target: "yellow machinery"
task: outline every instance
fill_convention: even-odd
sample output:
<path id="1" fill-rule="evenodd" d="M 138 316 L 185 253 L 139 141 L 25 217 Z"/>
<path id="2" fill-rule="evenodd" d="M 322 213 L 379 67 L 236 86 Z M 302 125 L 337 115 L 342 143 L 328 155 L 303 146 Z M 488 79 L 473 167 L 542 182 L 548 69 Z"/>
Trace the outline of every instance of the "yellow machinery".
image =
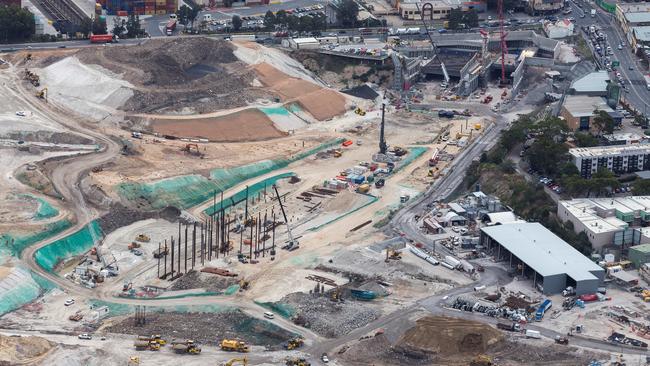
<path id="1" fill-rule="evenodd" d="M 27 69 L 25 69 L 25 74 L 24 78 L 32 83 L 32 85 L 36 87 L 40 86 L 40 78 L 37 74 L 32 72 Z"/>
<path id="2" fill-rule="evenodd" d="M 292 358 L 288 357 L 287 359 L 286 357 L 286 363 L 284 363 L 288 366 L 311 366 L 311 364 L 304 358 L 298 358 L 294 357 Z"/>
<path id="3" fill-rule="evenodd" d="M 129 359 L 128 364 L 126 365 L 131 366 L 135 366 L 140 364 L 140 358 L 137 356 L 131 356 Z"/>
<path id="4" fill-rule="evenodd" d="M 250 284 L 250 282 L 244 279 L 241 279 L 239 283 L 240 289 L 241 290 L 247 290 L 249 288 Z"/>
<path id="5" fill-rule="evenodd" d="M 362 193 L 368 193 L 370 189 L 370 185 L 368 184 L 362 184 L 358 186 L 357 191 L 357 192 Z"/>
<path id="6" fill-rule="evenodd" d="M 300 347 L 304 345 L 304 341 L 302 338 L 298 337 L 291 339 L 285 343 L 284 347 L 288 350 L 293 350 Z"/>
<path id="7" fill-rule="evenodd" d="M 492 360 L 490 356 L 484 355 L 478 355 L 470 362 L 470 366 L 490 366 L 494 365 Z"/>
<path id="8" fill-rule="evenodd" d="M 341 290 L 339 286 L 337 286 L 331 293 L 331 300 L 334 301 L 340 301 L 341 299 Z"/>
<path id="9" fill-rule="evenodd" d="M 140 234 L 136 236 L 136 241 L 144 242 L 148 242 L 150 241 L 150 237 L 144 234 Z"/>
<path id="10" fill-rule="evenodd" d="M 644 302 L 650 302 L 650 290 L 643 290 L 640 295 L 642 295 L 639 297 L 643 298 Z"/>
<path id="11" fill-rule="evenodd" d="M 138 339 L 134 341 L 134 346 L 136 350 L 147 350 L 156 351 L 160 350 L 160 344 L 154 341 L 148 340 Z"/>
<path id="12" fill-rule="evenodd" d="M 402 258 L 402 253 L 399 251 L 392 248 L 387 248 L 386 251 L 386 257 L 385 262 L 389 262 L 389 260 L 401 260 Z"/>
<path id="13" fill-rule="evenodd" d="M 47 99 L 48 87 L 44 88 L 39 91 L 37 91 L 36 96 L 39 98 L 44 99 L 47 103 Z"/>
<path id="14" fill-rule="evenodd" d="M 342 156 L 342 152 L 339 150 L 334 150 L 333 155 L 333 156 L 337 158 Z"/>
<path id="15" fill-rule="evenodd" d="M 164 346 L 167 342 L 161 336 L 161 335 L 156 334 L 158 335 L 152 335 L 150 338 L 150 340 L 155 342 L 159 344 L 160 346 Z"/>
<path id="16" fill-rule="evenodd" d="M 179 342 L 177 341 L 172 343 L 172 348 L 175 353 L 184 354 L 192 354 L 197 355 L 201 353 L 201 348 L 197 346 L 193 340 L 188 340 Z"/>
<path id="17" fill-rule="evenodd" d="M 479 123 L 477 123 L 474 125 L 474 129 L 476 130 L 480 130 L 482 127 L 483 126 Z"/>
<path id="18" fill-rule="evenodd" d="M 220 344 L 221 349 L 225 351 L 232 351 L 245 353 L 250 352 L 250 348 L 245 342 L 237 340 L 223 339 Z"/>
<path id="19" fill-rule="evenodd" d="M 359 107 L 357 107 L 354 112 L 359 115 L 361 116 L 365 116 L 366 114 L 366 112 L 362 109 Z"/>
<path id="20" fill-rule="evenodd" d="M 246 366 L 248 365 L 248 361 L 246 357 L 242 358 L 234 358 L 224 363 L 224 366 L 232 366 L 236 363 L 239 362 L 243 365 Z"/>

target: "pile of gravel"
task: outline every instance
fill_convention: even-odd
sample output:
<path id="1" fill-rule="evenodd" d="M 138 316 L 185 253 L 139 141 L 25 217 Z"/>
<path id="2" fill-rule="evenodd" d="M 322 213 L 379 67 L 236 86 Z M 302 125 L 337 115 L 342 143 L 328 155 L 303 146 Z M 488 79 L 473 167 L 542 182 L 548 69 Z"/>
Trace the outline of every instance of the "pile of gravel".
<path id="1" fill-rule="evenodd" d="M 170 288 L 170 290 L 184 290 L 200 288 L 204 288 L 208 291 L 213 292 L 223 291 L 232 285 L 239 283 L 239 279 L 232 277 L 223 277 L 218 275 L 198 272 L 200 271 L 192 270 L 177 280 L 176 280 Z"/>
<path id="2" fill-rule="evenodd" d="M 294 318 L 294 322 L 298 323 L 325 337 L 334 338 L 342 336 L 377 319 L 381 314 L 381 312 L 373 308 L 367 303 L 356 301 L 334 302 L 327 296 L 322 296 L 300 292 L 287 295 L 279 302 L 291 305 L 296 311 Z"/>

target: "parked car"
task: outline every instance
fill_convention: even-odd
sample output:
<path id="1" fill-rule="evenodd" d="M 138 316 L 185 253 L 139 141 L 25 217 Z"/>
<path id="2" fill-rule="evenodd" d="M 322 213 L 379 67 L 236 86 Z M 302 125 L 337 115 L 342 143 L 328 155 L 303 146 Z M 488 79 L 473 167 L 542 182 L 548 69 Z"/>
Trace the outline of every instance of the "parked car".
<path id="1" fill-rule="evenodd" d="M 81 334 L 79 334 L 78 337 L 80 339 L 87 340 L 91 340 L 92 338 L 93 337 L 89 334 L 85 333 Z"/>
<path id="2" fill-rule="evenodd" d="M 71 298 L 69 299 L 68 299 L 64 302 L 64 306 L 70 306 L 74 304 L 75 302 L 75 300 Z"/>

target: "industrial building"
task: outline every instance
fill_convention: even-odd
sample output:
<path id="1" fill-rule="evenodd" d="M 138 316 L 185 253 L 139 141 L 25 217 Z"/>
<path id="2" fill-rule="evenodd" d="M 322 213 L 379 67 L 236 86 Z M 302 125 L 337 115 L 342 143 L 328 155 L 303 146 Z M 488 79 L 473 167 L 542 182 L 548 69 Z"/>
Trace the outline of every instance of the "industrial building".
<path id="1" fill-rule="evenodd" d="M 596 292 L 605 275 L 605 270 L 590 260 L 547 229 L 539 223 L 512 223 L 481 228 L 480 244 L 499 261 L 508 262 L 511 268 L 516 268 L 516 274 L 532 279 L 534 287 L 541 290 L 545 294 L 555 294 L 559 293 L 569 286 L 574 287 L 578 295 Z"/>
<path id="2" fill-rule="evenodd" d="M 571 222 L 576 233 L 584 232 L 588 237 L 594 249 L 599 250 L 608 246 L 614 246 L 622 249 L 637 244 L 650 243 L 650 229 L 642 227 L 650 223 L 650 196 L 632 196 L 628 197 L 598 198 L 582 198 L 559 201 L 557 213 L 560 220 L 564 222 Z"/>
<path id="3" fill-rule="evenodd" d="M 650 25 L 650 3 L 646 2 L 641 3 L 617 3 L 615 15 L 624 32 L 629 35 L 632 27 L 645 26 Z"/>
<path id="4" fill-rule="evenodd" d="M 608 105 L 607 100 L 601 97 L 595 97 L 584 95 L 569 95 L 566 98 L 561 110 L 560 115 L 566 120 L 568 127 L 573 130 L 588 131 L 594 131 L 593 119 L 596 115 L 595 111 L 606 111 L 619 125 L 622 120 L 623 116 L 614 110 Z"/>
<path id="5" fill-rule="evenodd" d="M 646 144 L 635 144 L 633 145 L 620 145 L 569 149 L 569 153 L 575 165 L 580 172 L 581 176 L 588 178 L 600 169 L 605 169 L 613 172 L 616 174 L 623 174 L 646 170 L 650 170 L 650 145 Z"/>
<path id="6" fill-rule="evenodd" d="M 645 264 L 650 262 L 650 244 L 642 244 L 629 248 L 628 255 L 628 259 L 634 264 L 635 268 L 641 268 Z"/>
<path id="7" fill-rule="evenodd" d="M 599 71 L 591 72 L 580 78 L 575 80 L 572 82 L 569 90 L 570 94 L 592 96 L 596 97 L 597 96 L 603 97 L 607 95 L 607 87 L 611 80 L 609 74 L 606 70 L 601 70 Z"/>

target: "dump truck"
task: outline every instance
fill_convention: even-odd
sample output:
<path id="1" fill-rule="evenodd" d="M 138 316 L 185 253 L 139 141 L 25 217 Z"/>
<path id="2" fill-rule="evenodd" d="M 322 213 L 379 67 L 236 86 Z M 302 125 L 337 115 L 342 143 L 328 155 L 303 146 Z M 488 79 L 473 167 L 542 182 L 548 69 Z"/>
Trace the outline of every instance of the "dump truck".
<path id="1" fill-rule="evenodd" d="M 284 345 L 284 348 L 288 350 L 292 350 L 300 347 L 303 346 L 304 342 L 303 338 L 297 337 L 287 341 Z"/>
<path id="2" fill-rule="evenodd" d="M 143 242 L 150 242 L 150 237 L 144 234 L 138 234 L 135 239 L 136 241 Z"/>
<path id="3" fill-rule="evenodd" d="M 519 331 L 521 328 L 519 324 L 515 323 L 504 323 L 500 322 L 497 324 L 497 328 L 502 330 L 511 331 Z"/>
<path id="4" fill-rule="evenodd" d="M 156 351 L 160 350 L 160 346 L 161 345 L 156 342 L 147 340 L 142 340 L 138 339 L 134 341 L 134 346 L 136 350 L 147 350 Z"/>
<path id="5" fill-rule="evenodd" d="M 230 351 L 241 352 L 245 353 L 250 352 L 250 348 L 245 342 L 237 340 L 223 339 L 220 344 L 221 349 L 225 351 Z"/>
<path id="6" fill-rule="evenodd" d="M 564 345 L 568 345 L 569 341 L 568 338 L 559 336 L 556 336 L 555 339 L 555 343 Z"/>
<path id="7" fill-rule="evenodd" d="M 197 345 L 190 341 L 189 341 L 185 343 L 178 343 L 173 345 L 172 348 L 173 349 L 175 353 L 182 354 L 200 354 L 201 352 L 201 348 L 197 346 Z"/>

